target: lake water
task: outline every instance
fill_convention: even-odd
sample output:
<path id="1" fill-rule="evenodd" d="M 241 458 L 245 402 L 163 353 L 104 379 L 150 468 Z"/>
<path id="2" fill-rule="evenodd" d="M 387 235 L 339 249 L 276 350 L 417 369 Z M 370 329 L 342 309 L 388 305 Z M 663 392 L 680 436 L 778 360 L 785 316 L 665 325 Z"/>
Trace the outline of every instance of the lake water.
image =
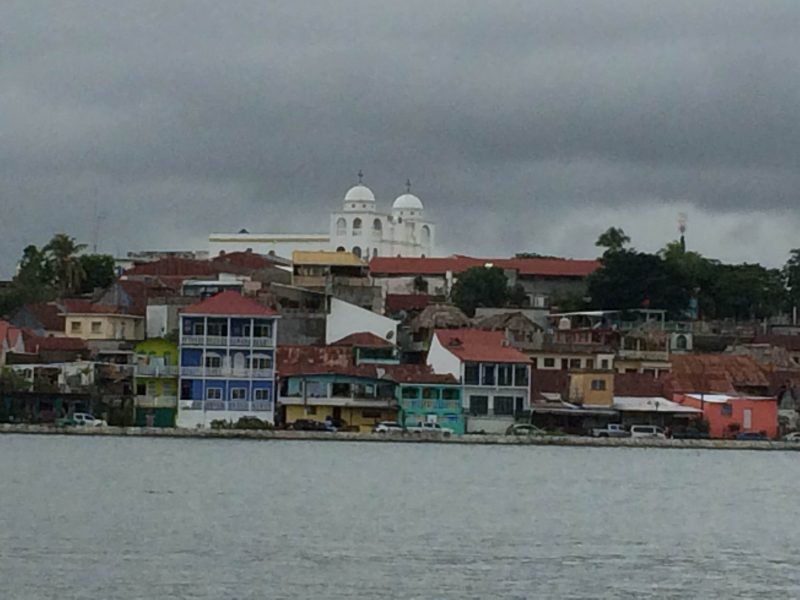
<path id="1" fill-rule="evenodd" d="M 369 443 L 144 439 L 0 435 L 0 597 L 6 599 L 439 598 L 800 598 L 799 455 L 795 453 L 691 450 L 464 446 Z"/>

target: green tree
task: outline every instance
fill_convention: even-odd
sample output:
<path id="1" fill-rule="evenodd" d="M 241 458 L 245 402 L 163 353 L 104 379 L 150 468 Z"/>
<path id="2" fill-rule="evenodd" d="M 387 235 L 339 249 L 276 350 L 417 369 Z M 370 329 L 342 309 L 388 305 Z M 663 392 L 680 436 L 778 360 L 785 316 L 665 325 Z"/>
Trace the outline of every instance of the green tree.
<path id="1" fill-rule="evenodd" d="M 783 269 L 783 275 L 787 291 L 787 298 L 792 308 L 795 307 L 800 307 L 800 248 L 795 248 L 790 251 L 790 256 Z"/>
<path id="2" fill-rule="evenodd" d="M 77 255 L 86 248 L 85 244 L 76 243 L 75 239 L 63 233 L 57 233 L 44 248 L 52 261 L 55 283 L 60 295 L 64 296 L 79 290 L 86 277 L 86 274 Z"/>
<path id="3" fill-rule="evenodd" d="M 52 284 L 53 278 L 53 274 L 52 265 L 46 251 L 34 245 L 27 245 L 23 251 L 23 255 L 20 261 L 17 273 L 14 280 L 21 285 L 28 286 L 48 286 Z"/>
<path id="4" fill-rule="evenodd" d="M 115 279 L 115 262 L 113 257 L 109 255 L 93 254 L 88 254 L 79 256 L 79 264 L 85 275 L 85 277 L 81 284 L 79 291 L 83 293 L 89 293 L 98 288 L 105 288 L 111 285 Z"/>
<path id="5" fill-rule="evenodd" d="M 467 316 L 473 316 L 477 307 L 502 307 L 506 305 L 509 297 L 508 281 L 502 269 L 495 267 L 473 267 L 461 274 L 453 287 L 452 294 L 453 301 Z"/>
<path id="6" fill-rule="evenodd" d="M 631 241 L 630 237 L 626 235 L 623 229 L 615 227 L 611 227 L 599 236 L 595 244 L 598 247 L 606 249 L 604 253 L 612 253 L 621 251 Z"/>

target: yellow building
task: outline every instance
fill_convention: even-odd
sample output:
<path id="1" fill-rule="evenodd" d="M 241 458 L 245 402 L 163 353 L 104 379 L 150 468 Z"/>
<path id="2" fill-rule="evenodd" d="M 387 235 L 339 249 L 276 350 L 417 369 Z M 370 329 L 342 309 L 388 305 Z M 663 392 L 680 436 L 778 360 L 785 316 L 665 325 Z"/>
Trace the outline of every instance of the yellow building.
<path id="1" fill-rule="evenodd" d="M 614 373 L 606 370 L 586 370 L 569 373 L 569 401 L 581 405 L 609 407 L 613 406 L 614 394 Z"/>
<path id="2" fill-rule="evenodd" d="M 96 312 L 71 312 L 65 315 L 65 332 L 67 336 L 79 338 L 86 340 L 105 340 L 138 341 L 145 339 L 145 320 L 142 316 L 101 311 Z"/>
<path id="3" fill-rule="evenodd" d="M 293 270 L 292 279 L 292 285 L 310 289 L 324 289 L 334 283 L 353 285 L 371 285 L 368 278 L 368 267 L 366 262 L 349 252 L 303 251 L 294 251 L 292 255 Z"/>

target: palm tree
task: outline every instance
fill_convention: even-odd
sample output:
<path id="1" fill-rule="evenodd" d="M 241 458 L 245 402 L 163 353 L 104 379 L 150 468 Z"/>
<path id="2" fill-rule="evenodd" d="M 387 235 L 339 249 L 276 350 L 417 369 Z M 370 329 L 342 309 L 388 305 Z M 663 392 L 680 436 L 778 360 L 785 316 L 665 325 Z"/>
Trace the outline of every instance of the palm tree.
<path id="1" fill-rule="evenodd" d="M 62 297 L 79 289 L 86 276 L 85 272 L 77 256 L 81 252 L 86 248 L 86 244 L 77 244 L 75 239 L 63 233 L 59 233 L 54 236 L 44 248 L 53 264 L 56 284 Z"/>

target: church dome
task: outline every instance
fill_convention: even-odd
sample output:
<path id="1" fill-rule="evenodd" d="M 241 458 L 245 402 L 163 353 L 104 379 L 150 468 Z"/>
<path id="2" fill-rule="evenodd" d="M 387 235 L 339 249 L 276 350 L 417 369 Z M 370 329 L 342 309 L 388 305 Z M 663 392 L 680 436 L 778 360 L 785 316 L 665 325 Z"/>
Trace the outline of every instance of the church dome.
<path id="1" fill-rule="evenodd" d="M 344 200 L 346 202 L 368 202 L 375 203 L 375 197 L 372 191 L 364 185 L 359 183 L 347 191 Z"/>
<path id="2" fill-rule="evenodd" d="M 423 210 L 423 205 L 420 199 L 412 193 L 404 193 L 395 200 L 393 204 L 393 210 Z"/>

